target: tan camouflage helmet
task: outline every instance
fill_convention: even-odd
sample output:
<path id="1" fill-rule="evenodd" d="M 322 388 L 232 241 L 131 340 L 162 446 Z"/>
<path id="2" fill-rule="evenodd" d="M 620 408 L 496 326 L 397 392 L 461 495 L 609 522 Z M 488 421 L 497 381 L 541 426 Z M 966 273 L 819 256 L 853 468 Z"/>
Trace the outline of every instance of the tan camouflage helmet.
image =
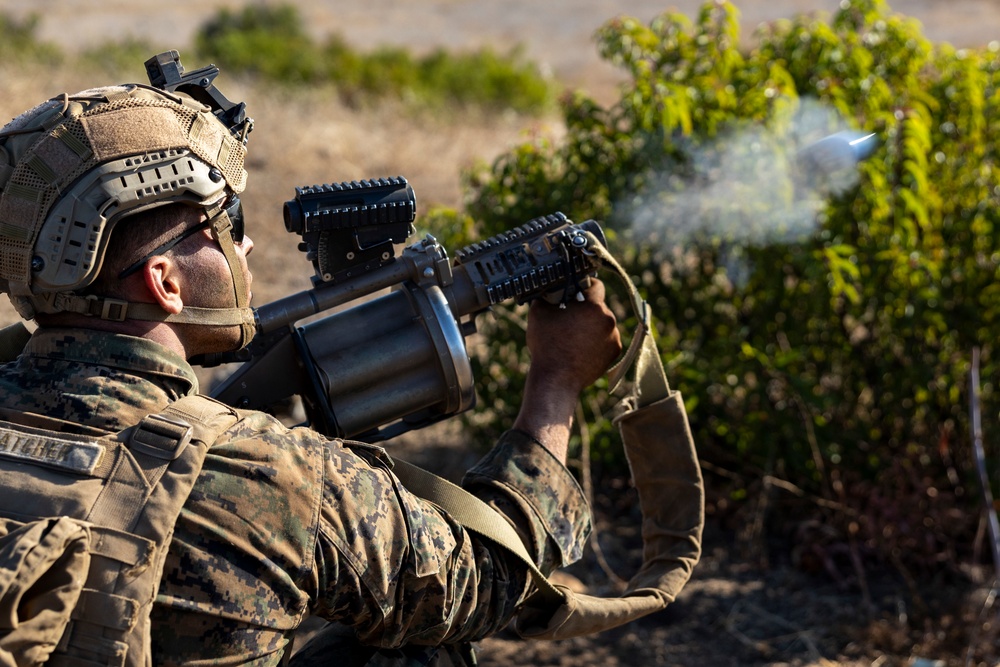
<path id="1" fill-rule="evenodd" d="M 203 68 L 185 77 L 176 52 L 167 52 L 146 61 L 154 85 L 126 84 L 58 96 L 17 117 L 0 131 L 0 290 L 8 293 L 21 316 L 31 320 L 39 313 L 71 311 L 114 319 L 166 319 L 125 313 L 119 306 L 109 317 L 107 304 L 73 294 L 93 282 L 101 269 L 110 233 L 119 222 L 131 214 L 175 202 L 206 206 L 243 191 L 247 179 L 244 167 L 246 137 L 252 125 L 242 106 L 230 103 L 210 84 L 218 68 Z M 243 311 L 236 319 L 245 320 L 253 315 Z M 228 323 L 229 317 L 211 323 Z"/>

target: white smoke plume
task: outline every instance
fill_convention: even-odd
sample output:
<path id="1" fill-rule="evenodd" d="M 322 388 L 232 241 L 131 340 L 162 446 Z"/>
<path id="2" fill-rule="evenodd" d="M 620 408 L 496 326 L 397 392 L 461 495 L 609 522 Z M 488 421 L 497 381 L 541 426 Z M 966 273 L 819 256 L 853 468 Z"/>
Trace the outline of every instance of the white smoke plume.
<path id="1" fill-rule="evenodd" d="M 731 131 L 708 142 L 689 140 L 681 148 L 681 158 L 645 177 L 645 186 L 628 201 L 619 203 L 617 211 L 631 219 L 635 242 L 653 245 L 658 259 L 675 258 L 692 244 L 711 244 L 737 260 L 745 247 L 778 242 L 801 242 L 817 232 L 822 212 L 830 196 L 840 194 L 856 185 L 860 176 L 856 164 L 874 147 L 874 138 L 850 130 L 846 122 L 816 102 L 802 101 L 796 114 L 778 130 L 754 125 Z"/>

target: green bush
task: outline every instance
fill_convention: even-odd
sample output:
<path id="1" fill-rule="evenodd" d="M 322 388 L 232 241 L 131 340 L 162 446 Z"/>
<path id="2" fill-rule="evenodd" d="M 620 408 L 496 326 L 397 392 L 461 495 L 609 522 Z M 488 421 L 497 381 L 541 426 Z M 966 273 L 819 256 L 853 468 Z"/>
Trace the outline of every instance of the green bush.
<path id="1" fill-rule="evenodd" d="M 520 112 L 535 113 L 548 109 L 554 101 L 554 83 L 544 78 L 537 67 L 524 59 L 518 50 L 504 57 L 488 49 L 461 55 L 439 50 L 417 59 L 404 48 L 383 46 L 369 53 L 360 53 L 349 47 L 342 37 L 335 34 L 319 45 L 307 34 L 297 10 L 293 6 L 252 4 L 237 12 L 224 9 L 202 27 L 197 36 L 198 51 L 221 66 L 287 83 L 333 83 L 348 101 L 393 96 L 427 106 L 459 106 L 492 109 L 513 109 Z"/>
<path id="2" fill-rule="evenodd" d="M 414 76 L 415 62 L 407 50 L 395 47 L 382 46 L 367 54 L 360 54 L 349 47 L 340 37 L 330 39 L 325 48 L 326 71 L 330 81 L 335 84 L 342 94 L 349 99 L 386 96 L 393 95 L 398 97 L 411 96 L 418 82 Z"/>
<path id="3" fill-rule="evenodd" d="M 221 66 L 292 84 L 314 82 L 321 79 L 323 71 L 318 49 L 306 32 L 297 10 L 289 5 L 249 4 L 237 13 L 225 8 L 200 28 L 196 36 L 196 47 L 199 53 Z"/>
<path id="4" fill-rule="evenodd" d="M 520 111 L 534 111 L 548 108 L 553 101 L 553 84 L 542 77 L 536 65 L 526 60 L 518 49 L 503 57 L 487 47 L 475 52 L 464 54 L 453 54 L 440 49 L 421 59 L 417 65 L 418 79 L 428 96 L 440 95 L 446 99 L 464 105 L 481 104 L 496 108 L 510 108 Z"/>
<path id="5" fill-rule="evenodd" d="M 707 3 L 696 21 L 666 13 L 646 25 L 628 17 L 610 21 L 598 34 L 600 53 L 629 75 L 618 102 L 606 108 L 579 94 L 564 101 L 565 135 L 558 143 L 539 140 L 519 146 L 469 177 L 472 215 L 484 236 L 557 209 L 575 219 L 600 218 L 611 231 L 612 250 L 625 262 L 652 306 L 659 342 L 673 385 L 683 392 L 702 454 L 752 486 L 765 475 L 784 477 L 827 507 L 840 506 L 845 525 L 884 552 L 935 563 L 959 535 L 975 526 L 975 512 L 952 515 L 955 506 L 975 499 L 967 426 L 969 361 L 974 345 L 983 349 L 984 415 L 996 418 L 998 402 L 993 380 L 998 370 L 993 340 L 1000 314 L 997 229 L 998 49 L 960 50 L 927 42 L 915 22 L 893 14 L 881 0 L 850 0 L 831 18 L 802 17 L 773 24 L 756 34 L 753 49 L 740 50 L 736 8 L 726 3 Z M 876 133 L 881 146 L 857 171 L 856 178 L 826 191 L 802 180 L 795 152 L 815 139 L 846 128 Z M 498 320 L 477 359 L 483 405 L 517 406 L 518 382 L 509 380 L 509 368 L 525 366 L 517 326 Z M 881 531 L 896 510 L 918 515 L 910 533 Z M 511 415 L 498 413 L 483 426 L 492 435 Z M 907 490 L 896 497 L 871 493 L 880 484 Z M 584 404 L 608 404 L 600 387 Z M 598 433 L 598 447 L 616 440 L 606 428 Z M 996 422 L 988 441 L 993 452 L 1000 443 Z M 613 448 L 601 460 L 616 461 Z"/>

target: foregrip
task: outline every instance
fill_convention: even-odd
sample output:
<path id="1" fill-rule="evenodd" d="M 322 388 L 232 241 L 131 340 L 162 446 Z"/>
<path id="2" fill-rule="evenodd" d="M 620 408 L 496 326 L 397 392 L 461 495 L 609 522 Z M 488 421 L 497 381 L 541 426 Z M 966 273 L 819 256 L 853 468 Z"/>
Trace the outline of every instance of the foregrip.
<path id="1" fill-rule="evenodd" d="M 461 315 L 471 314 L 508 300 L 524 303 L 540 296 L 554 303 L 569 301 L 586 287 L 588 278 L 598 267 L 598 260 L 589 247 L 592 242 L 587 231 L 602 244 L 606 243 L 602 229 L 595 221 L 590 220 L 575 225 L 560 212 L 534 219 L 521 226 L 468 246 L 457 252 L 453 269 L 456 286 L 466 282 L 474 297 L 459 298 L 455 310 Z"/>

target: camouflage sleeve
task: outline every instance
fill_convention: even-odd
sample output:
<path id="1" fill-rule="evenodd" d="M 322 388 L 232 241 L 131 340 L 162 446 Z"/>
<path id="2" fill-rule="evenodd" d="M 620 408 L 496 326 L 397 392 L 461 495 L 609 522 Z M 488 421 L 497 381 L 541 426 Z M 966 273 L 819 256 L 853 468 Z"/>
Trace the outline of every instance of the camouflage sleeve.
<path id="1" fill-rule="evenodd" d="M 465 488 L 493 506 L 512 521 L 531 553 L 536 556 L 536 564 L 545 574 L 579 560 L 586 540 L 591 530 L 590 508 L 580 487 L 564 466 L 540 444 L 525 433 L 513 429 L 503 435 L 495 448 L 467 473 L 463 483 Z"/>
<path id="2" fill-rule="evenodd" d="M 527 587 L 527 574 L 516 558 L 491 542 L 469 533 L 439 509 L 407 492 L 390 472 L 388 460 L 377 449 L 361 449 L 330 443 L 317 557 L 319 601 L 314 614 L 354 626 L 363 642 L 384 647 L 412 644 L 437 644 L 474 640 L 498 631 L 508 623 Z M 465 485 L 507 515 L 538 562 L 548 568 L 578 556 L 590 525 L 589 512 L 579 488 L 567 470 L 542 447 L 523 434 L 512 432 L 505 435 L 492 452 L 470 472 Z"/>

